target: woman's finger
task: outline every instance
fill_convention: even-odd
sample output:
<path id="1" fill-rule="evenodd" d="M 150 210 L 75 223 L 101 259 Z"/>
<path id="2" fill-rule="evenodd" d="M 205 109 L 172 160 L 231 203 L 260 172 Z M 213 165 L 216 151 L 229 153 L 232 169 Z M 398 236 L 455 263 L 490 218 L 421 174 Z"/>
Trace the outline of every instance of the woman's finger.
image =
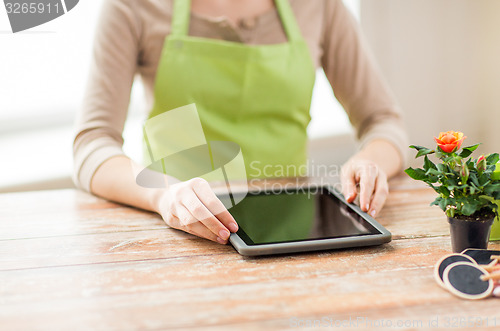
<path id="1" fill-rule="evenodd" d="M 195 220 L 192 214 L 185 207 L 181 205 L 176 209 L 177 215 L 173 217 L 177 219 L 177 223 L 180 225 L 175 227 L 176 228 L 197 236 L 211 240 L 223 244 L 227 244 L 227 239 L 221 238 L 212 232 L 205 224 L 198 220 Z"/>
<path id="2" fill-rule="evenodd" d="M 347 202 L 351 203 L 355 199 L 357 194 L 356 190 L 356 186 L 355 173 L 352 165 L 350 164 L 349 164 L 342 168 L 341 173 L 341 180 L 342 192 Z"/>
<path id="3" fill-rule="evenodd" d="M 226 240 L 229 238 L 230 232 L 207 208 L 197 196 L 194 191 L 189 191 L 184 194 L 181 200 L 182 205 L 187 209 L 192 216 L 192 223 L 199 222 L 203 223 L 215 236 L 219 237 L 224 240 Z M 188 224 L 184 224 L 187 226 Z"/>
<path id="4" fill-rule="evenodd" d="M 375 186 L 376 185 L 370 206 L 369 214 L 374 218 L 377 214 L 383 207 L 389 193 L 389 188 L 386 175 L 382 172 L 380 172 L 379 177 L 378 175 Z"/>
<path id="5" fill-rule="evenodd" d="M 216 242 L 223 244 L 227 243 L 227 240 L 222 239 L 217 236 L 201 222 L 190 223 L 189 225 L 182 228 L 184 231 L 203 238 Z"/>
<path id="6" fill-rule="evenodd" d="M 370 204 L 375 188 L 375 184 L 378 174 L 378 168 L 373 164 L 369 163 L 365 163 L 360 167 L 359 172 L 360 194 L 359 192 L 360 200 L 360 206 L 363 211 L 368 212 L 370 209 Z"/>
<path id="7" fill-rule="evenodd" d="M 226 208 L 220 200 L 215 194 L 207 182 L 203 180 L 193 182 L 193 190 L 199 199 L 214 216 L 226 227 L 232 232 L 238 231 L 238 227 L 237 223 L 231 214 L 227 210 Z"/>

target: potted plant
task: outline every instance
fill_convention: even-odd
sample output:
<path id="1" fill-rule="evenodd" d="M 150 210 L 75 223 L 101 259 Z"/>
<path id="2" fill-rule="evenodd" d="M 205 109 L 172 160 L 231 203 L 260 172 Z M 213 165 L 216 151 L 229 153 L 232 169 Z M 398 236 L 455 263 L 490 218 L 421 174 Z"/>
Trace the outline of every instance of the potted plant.
<path id="1" fill-rule="evenodd" d="M 475 159 L 470 155 L 478 148 L 479 144 L 461 148 L 462 143 L 466 137 L 460 132 L 449 131 L 441 132 L 438 138 L 434 138 L 437 144 L 436 149 L 430 149 L 425 147 L 413 145 L 409 147 L 417 150 L 416 158 L 424 157 L 423 168 L 409 168 L 404 171 L 413 179 L 422 181 L 429 185 L 439 195 L 430 205 L 437 205 L 446 213 L 450 227 L 450 232 L 453 252 L 460 252 L 467 248 L 487 248 L 492 222 L 498 214 L 498 206 L 495 200 L 500 200 L 500 180 L 494 173 L 496 164 L 499 160 L 499 155 L 495 153 Z M 440 162 L 434 163 L 428 158 L 431 153 L 435 155 Z"/>

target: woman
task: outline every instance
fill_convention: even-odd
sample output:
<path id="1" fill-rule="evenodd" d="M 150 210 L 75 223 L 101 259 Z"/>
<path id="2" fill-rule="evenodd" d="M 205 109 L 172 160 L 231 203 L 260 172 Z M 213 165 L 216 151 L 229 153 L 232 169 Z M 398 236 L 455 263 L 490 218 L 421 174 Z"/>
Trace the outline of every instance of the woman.
<path id="1" fill-rule="evenodd" d="M 198 178 L 182 182 L 166 177 L 169 184 L 166 189 L 147 189 L 137 185 L 133 173 L 134 163 L 123 154 L 121 136 L 128 106 L 131 87 L 135 73 L 140 73 L 152 111 L 149 117 L 195 102 L 208 140 L 227 140 L 236 142 L 241 146 L 246 163 L 257 160 L 263 164 L 300 166 L 305 160 L 306 133 L 315 69 L 322 65 L 338 99 L 346 110 L 361 142 L 361 149 L 344 165 L 341 178 L 343 195 L 351 202 L 359 195 L 360 208 L 374 216 L 381 210 L 388 193 L 387 179 L 402 169 L 406 137 L 395 101 L 379 76 L 360 36 L 356 23 L 340 0 L 191 0 L 158 0 L 154 1 L 108 0 L 105 4 L 97 31 L 92 69 L 83 108 L 78 121 L 78 132 L 74 143 L 75 181 L 79 187 L 105 198 L 159 213 L 168 225 L 225 245 L 231 232 L 237 232 L 237 223 L 211 190 L 207 182 Z M 261 139 L 256 141 L 256 131 Z"/>

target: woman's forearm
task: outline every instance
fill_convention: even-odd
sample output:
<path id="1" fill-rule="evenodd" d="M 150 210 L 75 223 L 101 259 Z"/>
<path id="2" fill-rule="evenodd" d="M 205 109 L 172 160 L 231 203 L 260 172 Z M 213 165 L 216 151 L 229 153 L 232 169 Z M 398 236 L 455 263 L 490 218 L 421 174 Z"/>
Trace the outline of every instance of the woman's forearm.
<path id="1" fill-rule="evenodd" d="M 163 183 L 165 188 L 147 188 L 137 184 L 136 179 L 137 174 L 145 169 L 125 156 L 116 156 L 107 160 L 97 169 L 91 182 L 91 192 L 106 199 L 159 213 L 167 225 L 226 245 L 231 232 L 238 231 L 237 223 L 222 203 L 212 191 L 209 185 L 204 179 L 196 178 L 182 183 L 175 178 L 154 172 L 149 173 L 149 183 L 154 183 L 156 187 Z"/>
<path id="2" fill-rule="evenodd" d="M 146 188 L 141 186 L 136 183 L 136 174 L 143 168 L 132 160 L 125 156 L 116 156 L 107 160 L 98 168 L 93 177 L 91 183 L 91 192 L 106 199 L 151 211 L 158 212 L 158 206 L 160 197 L 164 189 L 156 188 Z M 165 178 L 166 185 L 166 175 Z"/>

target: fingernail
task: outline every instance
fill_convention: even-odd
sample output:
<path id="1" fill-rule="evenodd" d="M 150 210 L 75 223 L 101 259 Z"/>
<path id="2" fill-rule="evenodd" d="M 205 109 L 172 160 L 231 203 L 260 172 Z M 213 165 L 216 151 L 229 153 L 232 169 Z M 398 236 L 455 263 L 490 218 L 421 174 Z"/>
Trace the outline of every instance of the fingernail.
<path id="1" fill-rule="evenodd" d="M 219 237 L 216 238 L 217 242 L 218 242 L 222 244 L 226 244 L 226 241 L 222 239 Z"/>
<path id="2" fill-rule="evenodd" d="M 373 209 L 370 213 L 371 216 L 374 217 L 375 217 L 376 213 L 375 209 L 374 211 Z"/>
<path id="3" fill-rule="evenodd" d="M 230 235 L 230 233 L 226 230 L 224 229 L 219 231 L 219 237 L 225 240 L 227 240 Z"/>
<path id="4" fill-rule="evenodd" d="M 228 226 L 229 230 L 232 232 L 236 232 L 238 231 L 238 227 L 236 223 L 230 223 Z"/>
<path id="5" fill-rule="evenodd" d="M 369 204 L 366 204 L 365 208 L 368 213 L 369 210 Z"/>

